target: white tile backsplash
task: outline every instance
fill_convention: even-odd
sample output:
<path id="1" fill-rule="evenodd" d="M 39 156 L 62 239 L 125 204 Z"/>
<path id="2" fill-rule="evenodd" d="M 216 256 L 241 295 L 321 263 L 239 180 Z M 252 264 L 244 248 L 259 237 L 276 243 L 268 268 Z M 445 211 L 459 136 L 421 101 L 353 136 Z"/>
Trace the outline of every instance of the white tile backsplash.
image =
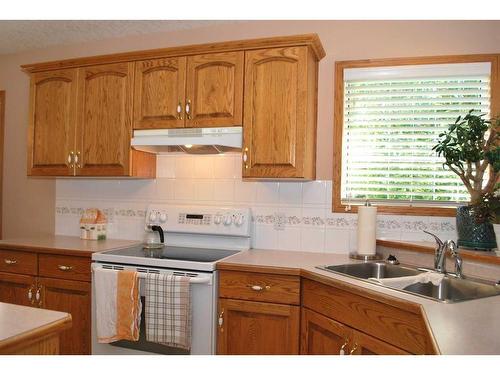
<path id="1" fill-rule="evenodd" d="M 301 251 L 323 252 L 325 247 L 325 232 L 324 228 L 301 227 Z"/>
<path id="2" fill-rule="evenodd" d="M 145 210 L 150 203 L 250 206 L 252 209 L 253 246 L 257 248 L 343 253 L 354 250 L 356 246 L 356 215 L 348 213 L 331 213 L 332 182 L 322 180 L 306 182 L 242 181 L 241 176 L 241 154 L 209 155 L 170 154 L 157 156 L 157 179 L 150 180 L 58 179 L 56 183 L 56 234 L 79 235 L 79 218 L 85 208 L 96 207 L 105 210 L 109 220 L 108 237 L 116 238 L 142 240 Z M 377 236 L 398 239 L 429 239 L 421 230 L 435 232 L 443 239 L 456 239 L 455 218 L 401 216 L 395 215 L 378 215 Z"/>
<path id="3" fill-rule="evenodd" d="M 290 182 L 283 182 L 279 184 L 279 203 L 283 205 L 302 206 L 302 183 Z"/>
<path id="4" fill-rule="evenodd" d="M 275 204 L 279 202 L 279 182 L 258 182 L 257 185 L 257 202 L 267 204 Z"/>
<path id="5" fill-rule="evenodd" d="M 317 205 L 326 205 L 326 181 L 313 181 L 309 182 L 303 182 L 303 204 L 308 205 L 312 204 Z"/>

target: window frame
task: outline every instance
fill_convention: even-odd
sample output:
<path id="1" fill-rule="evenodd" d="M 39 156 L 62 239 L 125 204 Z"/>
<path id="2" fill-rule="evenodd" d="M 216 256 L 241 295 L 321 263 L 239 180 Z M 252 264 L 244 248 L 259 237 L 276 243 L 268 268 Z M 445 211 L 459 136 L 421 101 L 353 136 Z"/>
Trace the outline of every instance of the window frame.
<path id="1" fill-rule="evenodd" d="M 490 111 L 493 115 L 500 114 L 500 54 L 474 54 L 472 55 L 456 55 L 376 59 L 340 61 L 335 62 L 334 81 L 334 115 L 333 158 L 332 212 L 343 213 L 357 213 L 357 205 L 351 205 L 350 210 L 347 205 L 342 204 L 341 196 L 342 159 L 344 120 L 344 70 L 352 68 L 382 67 L 391 66 L 464 63 L 487 62 L 491 64 L 490 89 L 490 98 L 491 106 Z M 389 201 L 388 204 L 377 204 L 378 212 L 384 214 L 410 215 L 421 216 L 443 216 L 452 217 L 456 215 L 456 208 L 418 205 L 413 206 L 403 205 L 391 205 Z"/>

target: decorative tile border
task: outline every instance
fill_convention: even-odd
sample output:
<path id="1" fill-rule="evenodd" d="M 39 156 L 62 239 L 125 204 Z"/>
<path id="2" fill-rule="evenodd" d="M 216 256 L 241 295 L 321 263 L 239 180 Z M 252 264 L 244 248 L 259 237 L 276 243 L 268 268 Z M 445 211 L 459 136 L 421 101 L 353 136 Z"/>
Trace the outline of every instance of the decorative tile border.
<path id="1" fill-rule="evenodd" d="M 351 214 L 347 214 L 343 216 L 339 214 L 332 217 L 306 216 L 300 217 L 296 215 L 286 216 L 277 212 L 261 215 L 255 215 L 251 218 L 254 223 L 262 225 L 289 226 L 296 226 L 300 225 L 319 228 L 323 227 L 327 228 L 342 229 L 348 230 L 357 228 L 357 219 L 355 215 Z M 377 219 L 377 228 L 382 231 L 405 232 L 419 232 L 426 230 L 433 232 L 455 232 L 456 228 L 454 223 L 443 218 L 429 219 L 430 221 L 423 220 L 417 217 L 413 218 L 405 216 L 400 219 L 392 217 L 387 219 L 382 216 Z M 103 212 L 110 220 L 114 217 L 123 218 L 133 218 L 143 220 L 146 215 L 146 209 L 118 208 L 103 208 Z M 56 206 L 55 211 L 56 215 L 76 215 L 81 216 L 86 208 L 80 207 Z"/>

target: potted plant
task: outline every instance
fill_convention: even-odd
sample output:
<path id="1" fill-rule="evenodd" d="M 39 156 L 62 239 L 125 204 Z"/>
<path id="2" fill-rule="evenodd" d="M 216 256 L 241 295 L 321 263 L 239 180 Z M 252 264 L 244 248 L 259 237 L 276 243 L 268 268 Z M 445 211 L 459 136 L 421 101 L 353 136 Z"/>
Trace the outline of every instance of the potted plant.
<path id="1" fill-rule="evenodd" d="M 497 246 L 497 252 L 500 252 L 499 246 L 500 242 L 500 185 L 497 184 L 495 191 L 492 193 L 488 193 L 484 195 L 481 201 L 478 205 L 478 214 L 481 221 L 486 221 L 492 224 L 494 230 Z"/>
<path id="2" fill-rule="evenodd" d="M 457 220 L 458 246 L 480 250 L 489 250 L 496 247 L 496 243 L 492 225 L 485 217 L 483 204 L 486 197 L 491 197 L 495 191 L 500 175 L 500 148 L 498 144 L 500 125 L 500 119 L 486 120 L 483 114 L 475 114 L 472 109 L 464 116 L 459 116 L 455 122 L 449 126 L 448 130 L 440 134 L 438 142 L 433 148 L 439 156 L 443 156 L 445 160 L 443 166 L 458 175 L 470 195 L 470 201 L 468 205 L 457 208 Z"/>

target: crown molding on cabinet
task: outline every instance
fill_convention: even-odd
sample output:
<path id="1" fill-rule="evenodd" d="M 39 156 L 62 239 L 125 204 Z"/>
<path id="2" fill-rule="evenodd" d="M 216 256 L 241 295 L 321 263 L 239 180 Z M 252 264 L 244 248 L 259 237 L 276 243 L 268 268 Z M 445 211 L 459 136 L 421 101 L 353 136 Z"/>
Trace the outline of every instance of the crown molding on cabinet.
<path id="1" fill-rule="evenodd" d="M 252 39 L 215 43 L 200 44 L 166 48 L 112 54 L 45 62 L 21 65 L 22 70 L 27 73 L 95 65 L 158 58 L 193 55 L 234 51 L 248 50 L 294 46 L 306 46 L 310 47 L 318 61 L 325 57 L 326 53 L 317 34 L 305 34 L 299 35 Z"/>

